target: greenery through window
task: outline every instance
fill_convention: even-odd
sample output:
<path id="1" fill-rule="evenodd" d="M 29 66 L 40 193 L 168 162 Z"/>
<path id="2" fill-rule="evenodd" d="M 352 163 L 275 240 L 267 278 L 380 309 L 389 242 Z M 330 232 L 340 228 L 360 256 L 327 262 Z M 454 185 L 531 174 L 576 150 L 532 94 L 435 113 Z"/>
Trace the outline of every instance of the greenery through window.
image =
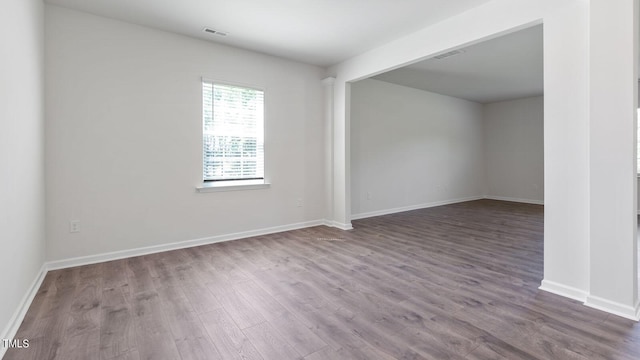
<path id="1" fill-rule="evenodd" d="M 221 84 L 203 81 L 203 177 L 204 181 L 264 179 L 264 91 L 245 87 Z"/>

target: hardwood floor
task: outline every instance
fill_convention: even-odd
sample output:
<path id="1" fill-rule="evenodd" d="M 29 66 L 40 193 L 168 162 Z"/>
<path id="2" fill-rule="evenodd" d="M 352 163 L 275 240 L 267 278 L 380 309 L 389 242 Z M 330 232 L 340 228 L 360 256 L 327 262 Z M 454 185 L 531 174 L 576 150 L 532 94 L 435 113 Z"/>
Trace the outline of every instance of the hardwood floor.
<path id="1" fill-rule="evenodd" d="M 633 322 L 589 308 L 580 303 L 537 290 L 542 278 L 543 240 L 543 210 L 541 206 L 482 200 L 354 221 L 355 230 L 345 232 L 323 226 L 49 272 L 15 337 L 30 340 L 30 348 L 9 349 L 4 359 L 294 359 L 317 360 L 348 359 L 640 359 L 640 326 Z"/>

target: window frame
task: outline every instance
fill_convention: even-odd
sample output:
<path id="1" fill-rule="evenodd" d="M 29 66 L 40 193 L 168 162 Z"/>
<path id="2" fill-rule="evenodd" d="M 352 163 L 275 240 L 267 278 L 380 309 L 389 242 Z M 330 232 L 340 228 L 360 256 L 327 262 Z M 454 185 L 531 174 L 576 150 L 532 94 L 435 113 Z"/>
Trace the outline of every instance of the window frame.
<path id="1" fill-rule="evenodd" d="M 265 87 L 253 85 L 212 79 L 213 78 L 202 77 L 200 83 L 200 126 L 201 130 L 200 137 L 200 147 L 201 163 L 200 172 L 201 184 L 195 187 L 197 192 L 231 191 L 240 190 L 248 190 L 269 188 L 271 184 L 267 180 L 267 174 L 266 157 L 267 149 L 265 138 L 267 118 L 267 92 Z M 206 83 L 213 85 L 219 85 L 244 88 L 252 90 L 261 91 L 263 96 L 262 123 L 262 141 L 263 145 L 262 158 L 263 178 L 231 179 L 204 179 L 204 172 L 205 157 L 204 146 L 204 125 L 204 100 L 203 85 Z"/>

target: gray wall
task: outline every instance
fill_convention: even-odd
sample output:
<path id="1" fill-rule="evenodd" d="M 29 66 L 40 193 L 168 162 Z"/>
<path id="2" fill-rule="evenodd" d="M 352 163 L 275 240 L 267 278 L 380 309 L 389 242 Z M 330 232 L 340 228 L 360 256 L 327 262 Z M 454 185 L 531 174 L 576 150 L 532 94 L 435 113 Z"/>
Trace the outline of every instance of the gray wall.
<path id="1" fill-rule="evenodd" d="M 356 218 L 386 212 L 425 206 L 462 199 L 482 197 L 484 189 L 483 138 L 482 104 L 370 79 L 354 83 L 351 90 L 351 165 L 352 213 Z"/>
<path id="2" fill-rule="evenodd" d="M 544 135 L 543 131 L 544 121 L 544 98 L 540 96 L 487 104 L 483 108 L 486 179 L 486 195 L 490 197 L 542 203 L 544 199 Z"/>
<path id="3" fill-rule="evenodd" d="M 485 197 L 506 200 L 539 203 L 544 202 L 544 136 L 543 132 L 544 100 L 542 96 L 493 103 L 484 105 L 460 99 L 371 79 L 353 83 L 351 90 L 351 171 L 352 215 L 354 219 L 459 201 Z"/>

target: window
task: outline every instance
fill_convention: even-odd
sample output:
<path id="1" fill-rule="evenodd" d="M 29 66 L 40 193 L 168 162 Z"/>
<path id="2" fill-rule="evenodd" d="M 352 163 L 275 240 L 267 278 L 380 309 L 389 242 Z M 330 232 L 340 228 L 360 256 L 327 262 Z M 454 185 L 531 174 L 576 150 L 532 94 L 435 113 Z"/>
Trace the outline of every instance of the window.
<path id="1" fill-rule="evenodd" d="M 203 91 L 203 181 L 208 182 L 248 180 L 264 180 L 264 91 L 251 88 L 203 81 L 202 87 Z"/>

